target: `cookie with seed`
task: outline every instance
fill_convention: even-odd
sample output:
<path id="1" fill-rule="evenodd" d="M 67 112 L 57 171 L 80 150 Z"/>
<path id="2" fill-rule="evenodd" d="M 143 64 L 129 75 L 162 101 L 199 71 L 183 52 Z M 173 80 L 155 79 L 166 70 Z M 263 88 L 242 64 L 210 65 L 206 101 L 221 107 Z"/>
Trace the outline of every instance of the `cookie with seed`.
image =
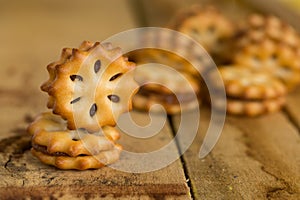
<path id="1" fill-rule="evenodd" d="M 100 131 L 93 133 L 88 133 L 85 129 L 72 130 L 68 130 L 66 121 L 59 116 L 48 112 L 41 114 L 32 122 L 28 128 L 28 132 L 32 135 L 32 139 L 33 147 L 40 146 L 45 147 L 48 154 L 57 154 L 61 153 L 66 154 L 69 156 L 74 157 L 81 155 L 97 155 L 99 152 L 112 149 L 114 146 L 114 142 L 119 139 L 119 132 L 115 128 L 108 126 L 103 127 Z"/>
<path id="2" fill-rule="evenodd" d="M 91 134 L 86 131 L 81 129 L 77 130 L 68 130 L 66 121 L 61 118 L 61 117 L 48 112 L 40 114 L 28 128 L 28 132 L 32 135 L 32 153 L 43 162 L 57 167 L 63 169 L 79 169 L 81 170 L 91 168 L 98 168 L 111 163 L 117 160 L 121 151 L 121 146 L 114 143 L 119 137 L 119 133 L 115 128 L 106 126 L 99 132 Z"/>
<path id="3" fill-rule="evenodd" d="M 162 106 L 168 114 L 175 114 L 180 112 L 189 110 L 197 108 L 199 105 L 198 97 L 200 92 L 200 85 L 197 79 L 187 73 L 179 72 L 171 68 L 159 65 L 152 64 L 148 64 L 137 68 L 135 74 L 135 78 L 139 85 L 141 86 L 139 92 L 134 96 L 133 100 L 133 104 L 134 108 L 141 110 L 147 111 L 151 110 L 155 112 L 162 112 L 161 107 L 152 107 L 153 105 L 158 104 Z"/>
<path id="4" fill-rule="evenodd" d="M 184 11 L 174 18 L 174 22 L 171 23 L 171 27 L 178 31 L 186 34 L 194 39 L 198 42 L 210 53 L 218 55 L 222 54 L 224 58 L 227 52 L 228 51 L 224 50 L 230 48 L 229 42 L 232 37 L 235 33 L 235 25 L 218 10 L 214 7 L 210 6 L 203 7 L 199 6 L 194 6 L 187 10 Z"/>
<path id="5" fill-rule="evenodd" d="M 135 64 L 131 62 L 125 57 L 123 57 L 120 48 L 113 48 L 110 43 L 101 44 L 98 42 L 94 43 L 88 42 L 83 42 L 79 49 L 64 49 L 60 61 L 53 63 L 48 66 L 49 80 L 42 85 L 41 89 L 49 94 L 48 107 L 53 109 L 53 113 L 60 115 L 68 121 L 68 128 L 72 130 L 82 128 L 86 129 L 91 132 L 97 131 L 104 126 L 114 126 L 119 115 L 131 109 L 131 100 L 137 89 L 137 85 L 133 78 L 133 73 L 129 73 L 135 68 Z M 123 85 L 126 81 L 126 86 Z"/>
<path id="6" fill-rule="evenodd" d="M 271 15 L 267 16 L 258 14 L 253 14 L 249 16 L 247 21 L 243 25 L 239 31 L 238 35 L 237 42 L 239 46 L 245 46 L 253 42 L 257 42 L 261 41 L 265 39 L 269 39 L 279 44 L 282 43 L 291 47 L 292 48 L 300 48 L 300 36 L 294 28 L 277 17 Z"/>
<path id="7" fill-rule="evenodd" d="M 237 66 L 246 67 L 259 71 L 264 71 L 272 75 L 282 81 L 290 91 L 300 83 L 300 61 L 299 57 L 300 55 L 300 51 L 294 49 L 287 45 L 283 43 L 279 44 L 269 39 L 266 39 L 261 41 L 251 43 L 246 46 L 239 48 L 236 52 L 234 58 L 234 62 Z"/>
<path id="8" fill-rule="evenodd" d="M 36 157 L 42 162 L 46 164 L 54 166 L 60 169 L 74 169 L 78 170 L 95 169 L 100 168 L 109 164 L 111 164 L 115 162 L 119 159 L 120 153 L 121 150 L 117 148 L 111 150 L 105 151 L 101 151 L 98 155 L 88 156 L 84 155 L 84 156 L 71 157 L 66 155 L 51 155 L 47 153 L 43 153 L 43 150 L 41 149 L 32 148 L 31 150 L 32 154 Z"/>
<path id="9" fill-rule="evenodd" d="M 284 96 L 272 99 L 258 100 L 249 100 L 249 101 L 238 99 L 234 99 L 228 98 L 227 101 L 227 112 L 228 114 L 237 115 L 241 115 L 246 116 L 253 117 L 278 111 L 284 106 L 286 101 L 285 96 Z"/>
<path id="10" fill-rule="evenodd" d="M 219 70 L 223 80 L 227 96 L 233 98 L 237 98 L 249 100 L 257 100 L 277 98 L 286 94 L 286 88 L 284 84 L 273 76 L 265 72 L 261 71 L 254 70 L 250 68 L 241 67 L 235 66 L 222 66 Z"/>

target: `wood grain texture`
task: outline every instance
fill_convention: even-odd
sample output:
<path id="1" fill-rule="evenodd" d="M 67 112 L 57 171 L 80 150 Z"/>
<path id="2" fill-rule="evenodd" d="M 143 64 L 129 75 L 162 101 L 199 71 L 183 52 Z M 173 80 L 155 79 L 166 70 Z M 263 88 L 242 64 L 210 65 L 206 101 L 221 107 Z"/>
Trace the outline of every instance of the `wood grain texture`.
<path id="1" fill-rule="evenodd" d="M 163 169 L 157 171 L 142 174 L 121 172 L 108 167 L 98 170 L 76 171 L 70 170 L 64 171 L 43 164 L 30 154 L 30 136 L 26 132 L 26 128 L 34 116 L 46 110 L 46 95 L 41 92 L 39 88 L 42 82 L 47 80 L 46 65 L 58 59 L 62 47 L 77 47 L 83 40 L 100 41 L 118 32 L 135 27 L 136 23 L 126 1 L 112 1 L 114 2 L 89 0 L 83 2 L 79 1 L 46 1 L 30 0 L 25 2 L 19 1 L 0 1 L 0 40 L 1 44 L 0 53 L 0 187 L 0 199 L 23 199 L 27 198 L 36 199 L 44 198 L 53 199 L 160 199 L 189 199 L 189 191 L 180 161 L 175 162 Z M 135 152 L 156 150 L 165 145 L 173 136 L 167 123 L 159 134 L 147 140 L 138 140 L 124 134 L 120 142 L 126 150 Z M 134 113 L 137 122 L 148 122 L 148 117 L 144 114 Z M 173 144 L 174 153 L 177 154 L 177 148 Z"/>
<path id="2" fill-rule="evenodd" d="M 197 199 L 298 199 L 300 196 L 300 159 L 299 155 L 300 151 L 300 139 L 297 131 L 284 115 L 280 113 L 255 119 L 248 118 L 240 119 L 232 117 L 228 117 L 221 136 L 217 144 L 211 153 L 204 159 L 200 160 L 198 157 L 199 150 L 209 123 L 209 112 L 202 108 L 201 117 L 201 122 L 198 134 L 193 144 L 184 155 L 185 165 L 190 179 L 194 194 Z M 178 115 L 174 120 L 175 128 L 180 122 Z"/>
<path id="3" fill-rule="evenodd" d="M 17 135 L 11 137 L 8 132 L 6 138 L 0 140 L 0 173 L 1 177 L 0 188 L 0 195 L 3 199 L 26 197 L 40 197 L 67 198 L 68 196 L 77 197 L 91 197 L 95 198 L 102 197 L 124 197 L 128 196 L 137 197 L 142 196 L 149 199 L 154 199 L 166 196 L 169 198 L 189 198 L 189 190 L 186 183 L 184 174 L 179 160 L 168 166 L 160 170 L 141 174 L 135 173 L 126 173 L 107 167 L 97 170 L 76 171 L 72 170 L 59 170 L 53 167 L 45 165 L 30 154 L 30 137 L 25 130 L 20 129 Z M 168 123 L 156 136 L 146 139 L 141 140 L 138 145 L 131 145 L 137 143 L 124 134 L 120 142 L 127 151 L 144 152 L 148 151 L 149 147 L 153 148 L 157 147 L 158 149 L 170 141 L 172 137 Z M 147 115 L 139 113 L 132 113 L 133 118 L 138 122 L 146 121 Z M 127 163 L 122 161 L 126 157 L 121 157 L 120 163 Z M 174 146 L 174 153 L 177 154 L 176 146 Z"/>

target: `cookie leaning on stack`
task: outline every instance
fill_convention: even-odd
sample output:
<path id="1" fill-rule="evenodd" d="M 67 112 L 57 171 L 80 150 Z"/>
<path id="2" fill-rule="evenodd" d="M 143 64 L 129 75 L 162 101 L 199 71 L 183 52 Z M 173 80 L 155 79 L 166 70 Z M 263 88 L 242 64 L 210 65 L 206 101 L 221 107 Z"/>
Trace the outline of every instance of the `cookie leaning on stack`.
<path id="1" fill-rule="evenodd" d="M 122 147 L 114 142 L 119 138 L 119 133 L 114 127 L 119 115 L 131 109 L 131 100 L 133 96 L 137 91 L 137 84 L 133 78 L 133 73 L 127 73 L 135 68 L 134 63 L 130 62 L 123 56 L 119 48 L 113 48 L 110 43 L 106 43 L 102 44 L 98 43 L 83 42 L 79 49 L 64 49 L 60 60 L 47 66 L 49 74 L 49 80 L 42 85 L 41 89 L 49 94 L 48 107 L 52 109 L 54 114 L 50 113 L 41 113 L 28 128 L 28 132 L 33 136 L 32 141 L 32 153 L 44 163 L 55 166 L 62 169 L 75 169 L 82 170 L 92 168 L 99 168 L 105 165 L 110 164 L 118 160 Z M 126 82 L 126 87 L 122 88 L 121 80 Z"/>

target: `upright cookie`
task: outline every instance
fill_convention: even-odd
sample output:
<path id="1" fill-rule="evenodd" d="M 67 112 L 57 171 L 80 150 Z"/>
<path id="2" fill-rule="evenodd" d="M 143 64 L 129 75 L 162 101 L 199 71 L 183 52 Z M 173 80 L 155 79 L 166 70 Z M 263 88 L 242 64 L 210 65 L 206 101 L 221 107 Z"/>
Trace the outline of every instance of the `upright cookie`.
<path id="1" fill-rule="evenodd" d="M 224 66 L 219 69 L 221 75 L 223 79 L 226 92 L 227 96 L 233 98 L 237 98 L 249 100 L 258 100 L 276 98 L 285 95 L 287 91 L 285 85 L 277 79 L 271 75 L 265 72 L 261 71 L 254 70 L 250 68 L 241 67 L 237 66 Z"/>
<path id="2" fill-rule="evenodd" d="M 244 47 L 237 50 L 234 58 L 234 62 L 239 66 L 252 68 L 252 69 L 260 71 L 264 71 L 271 74 L 275 77 L 281 80 L 290 90 L 297 86 L 300 82 L 300 60 L 298 59 L 300 55 L 300 51 L 296 51 L 288 45 L 283 44 L 276 44 L 271 40 L 267 39 L 265 40 L 251 43 Z"/>
<path id="3" fill-rule="evenodd" d="M 137 85 L 133 78 L 133 73 L 129 74 L 125 74 L 135 68 L 135 64 L 127 60 L 127 58 L 123 57 L 120 48 L 113 48 L 110 43 L 101 44 L 97 43 L 84 42 L 79 49 L 72 49 L 72 52 L 68 49 L 63 50 L 62 57 L 60 61 L 49 65 L 48 68 L 50 79 L 41 86 L 41 89 L 50 95 L 48 106 L 53 109 L 53 112 L 60 115 L 68 121 L 68 129 L 75 129 L 83 128 L 92 132 L 97 131 L 103 126 L 114 126 L 119 115 L 131 109 L 131 100 L 136 91 Z M 121 91 L 120 86 L 121 81 L 126 82 L 126 86 Z"/>
<path id="4" fill-rule="evenodd" d="M 194 39 L 198 42 L 210 53 L 219 55 L 223 54 L 224 57 L 228 52 L 224 49 L 228 48 L 226 41 L 232 37 L 235 33 L 235 27 L 233 23 L 223 15 L 222 15 L 220 11 L 215 8 L 211 6 L 203 7 L 198 6 L 194 6 L 175 17 L 172 27 L 176 30 L 186 34 Z"/>
<path id="5" fill-rule="evenodd" d="M 293 48 L 300 48 L 300 39 L 299 35 L 295 29 L 291 26 L 275 16 L 266 16 L 257 14 L 253 14 L 249 16 L 247 21 L 241 29 L 239 35 L 237 43 L 241 46 L 245 46 L 253 42 L 258 42 L 267 39 L 271 40 L 279 44 L 283 43 L 284 44 L 289 46 Z"/>
<path id="6" fill-rule="evenodd" d="M 196 77 L 199 77 L 199 71 L 190 63 L 184 58 L 172 52 L 160 49 L 155 49 L 147 48 L 149 49 L 144 49 L 129 53 L 128 55 L 130 59 L 137 63 L 138 65 L 150 63 L 156 63 L 165 65 L 185 73 L 188 73 Z"/>

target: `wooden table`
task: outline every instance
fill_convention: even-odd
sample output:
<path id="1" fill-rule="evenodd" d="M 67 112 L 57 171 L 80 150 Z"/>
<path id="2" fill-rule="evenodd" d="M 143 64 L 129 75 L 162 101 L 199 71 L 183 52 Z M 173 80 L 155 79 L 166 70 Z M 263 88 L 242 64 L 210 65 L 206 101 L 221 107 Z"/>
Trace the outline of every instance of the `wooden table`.
<path id="1" fill-rule="evenodd" d="M 282 111 L 271 115 L 255 118 L 243 118 L 227 117 L 221 137 L 212 152 L 202 160 L 198 158 L 199 149 L 209 122 L 210 111 L 206 107 L 201 108 L 200 129 L 193 143 L 183 156 L 168 166 L 157 171 L 146 173 L 125 173 L 106 167 L 99 170 L 75 171 L 71 170 L 65 171 L 44 165 L 30 154 L 30 137 L 26 132 L 26 128 L 35 115 L 46 109 L 45 104 L 47 96 L 39 91 L 40 84 L 47 79 L 47 75 L 45 66 L 58 58 L 61 48 L 78 46 L 83 40 L 100 41 L 115 33 L 139 26 L 147 21 L 151 26 L 151 19 L 144 16 L 139 18 L 142 4 L 135 1 L 73 1 L 69 0 L 63 1 L 56 0 L 48 1 L 30 0 L 26 1 L 0 1 L 0 126 L 0 199 L 70 199 L 74 198 L 85 199 L 205 199 L 300 199 L 300 140 L 299 136 L 300 126 L 300 89 L 289 95 L 287 107 Z M 128 150 L 140 152 L 158 149 L 168 143 L 173 137 L 178 127 L 180 116 L 172 116 L 160 133 L 143 143 L 123 134 L 120 143 Z M 137 123 L 144 123 L 150 120 L 147 114 L 134 111 L 133 116 Z M 182 144 L 179 140 L 173 147 L 175 153 L 179 152 Z"/>

